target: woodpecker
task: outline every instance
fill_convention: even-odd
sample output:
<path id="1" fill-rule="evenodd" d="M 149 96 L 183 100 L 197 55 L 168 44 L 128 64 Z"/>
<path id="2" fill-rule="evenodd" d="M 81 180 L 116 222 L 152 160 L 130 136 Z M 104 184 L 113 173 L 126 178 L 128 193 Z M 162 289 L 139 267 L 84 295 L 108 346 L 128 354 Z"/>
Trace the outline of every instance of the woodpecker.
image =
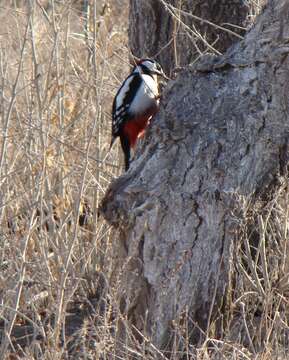
<path id="1" fill-rule="evenodd" d="M 138 61 L 129 76 L 125 79 L 114 98 L 112 110 L 112 138 L 110 148 L 111 148 L 116 138 L 119 136 L 125 159 L 125 170 L 128 170 L 130 163 L 130 155 L 131 149 L 135 147 L 138 138 L 142 136 L 151 119 L 159 109 L 159 85 L 158 80 L 160 76 L 168 79 L 164 73 L 161 66 L 155 61 L 151 59 L 143 59 Z"/>

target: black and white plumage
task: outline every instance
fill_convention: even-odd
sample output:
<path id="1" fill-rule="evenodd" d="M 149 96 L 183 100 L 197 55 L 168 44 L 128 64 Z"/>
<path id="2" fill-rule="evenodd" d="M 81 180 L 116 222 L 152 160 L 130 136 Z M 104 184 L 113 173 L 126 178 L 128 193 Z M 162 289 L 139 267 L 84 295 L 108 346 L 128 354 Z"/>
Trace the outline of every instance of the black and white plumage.
<path id="1" fill-rule="evenodd" d="M 121 144 L 125 157 L 125 169 L 129 169 L 130 155 L 130 151 L 135 145 L 137 140 L 144 132 L 152 116 L 158 111 L 159 105 L 159 91 L 158 76 L 166 77 L 161 67 L 156 61 L 149 59 L 143 59 L 138 62 L 129 76 L 124 81 L 118 91 L 114 99 L 112 111 L 112 136 L 111 147 L 117 137 L 120 137 Z"/>

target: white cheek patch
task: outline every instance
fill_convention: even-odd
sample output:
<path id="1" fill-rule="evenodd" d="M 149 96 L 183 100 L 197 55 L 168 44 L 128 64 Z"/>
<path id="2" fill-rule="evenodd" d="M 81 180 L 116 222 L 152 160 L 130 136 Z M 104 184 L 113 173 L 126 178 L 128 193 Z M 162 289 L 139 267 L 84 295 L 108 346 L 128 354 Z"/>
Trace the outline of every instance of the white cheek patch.
<path id="1" fill-rule="evenodd" d="M 153 61 L 146 60 L 148 61 L 143 61 L 141 64 L 145 66 L 148 69 L 153 72 L 157 70 L 157 66 L 155 62 Z"/>

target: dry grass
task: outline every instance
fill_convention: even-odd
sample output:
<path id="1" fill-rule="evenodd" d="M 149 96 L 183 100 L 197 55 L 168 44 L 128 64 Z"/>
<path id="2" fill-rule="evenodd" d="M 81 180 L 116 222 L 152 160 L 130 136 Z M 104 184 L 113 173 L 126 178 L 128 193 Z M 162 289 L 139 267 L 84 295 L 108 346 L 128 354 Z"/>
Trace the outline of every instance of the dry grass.
<path id="1" fill-rule="evenodd" d="M 241 199 L 244 219 L 251 218 L 250 227 L 243 228 L 243 235 L 236 263 L 236 289 L 232 295 L 232 305 L 227 311 L 229 325 L 217 341 L 213 322 L 206 335 L 207 341 L 198 348 L 190 346 L 188 329 L 189 315 L 184 314 L 184 321 L 175 324 L 175 338 L 173 350 L 169 353 L 159 351 L 145 338 L 141 345 L 133 337 L 133 332 L 128 328 L 133 346 L 124 347 L 124 353 L 116 353 L 115 335 L 120 314 L 117 301 L 113 296 L 114 290 L 106 285 L 111 271 L 110 256 L 113 239 L 108 228 L 97 216 L 98 203 L 112 178 L 122 172 L 122 157 L 116 145 L 111 153 L 107 154 L 110 138 L 110 108 L 115 89 L 128 70 L 128 57 L 126 32 L 128 7 L 126 0 L 114 0 L 112 9 L 92 0 L 88 19 L 77 1 L 50 2 L 33 0 L 0 2 L 0 76 L 1 80 L 0 105 L 1 116 L 0 169 L 0 219 L 1 223 L 0 244 L 0 297 L 1 359 L 59 359 L 63 358 L 88 359 L 129 359 L 135 357 L 146 359 L 260 359 L 287 358 L 289 305 L 288 222 L 289 206 L 288 185 L 285 180 L 276 196 L 265 208 L 252 210 L 248 199 Z M 249 243 L 255 233 L 261 235 L 252 254 Z"/>
<path id="2" fill-rule="evenodd" d="M 110 138 L 110 111 L 113 93 L 128 69 L 125 28 L 127 15 L 127 4 L 118 0 L 112 9 L 96 1 L 91 3 L 88 20 L 78 2 L 68 1 L 60 2 L 28 1 L 17 6 L 17 2 L 2 3 L 0 28 L 1 40 L 0 58 L 1 84 L 1 155 L 0 159 L 1 199 L 1 251 L 1 303 L 0 314 L 4 331 L 0 358 L 11 348 L 17 352 L 11 336 L 21 327 L 33 325 L 35 339 L 40 336 L 46 345 L 41 351 L 37 342 L 25 350 L 30 356 L 55 358 L 67 349 L 59 347 L 59 337 L 62 332 L 63 321 L 72 301 L 83 294 L 94 297 L 94 284 L 88 285 L 87 275 L 96 272 L 109 250 L 111 239 L 97 215 L 98 202 L 112 178 L 119 175 L 121 168 L 117 148 L 107 155 Z M 90 294 L 83 290 L 89 285 Z"/>

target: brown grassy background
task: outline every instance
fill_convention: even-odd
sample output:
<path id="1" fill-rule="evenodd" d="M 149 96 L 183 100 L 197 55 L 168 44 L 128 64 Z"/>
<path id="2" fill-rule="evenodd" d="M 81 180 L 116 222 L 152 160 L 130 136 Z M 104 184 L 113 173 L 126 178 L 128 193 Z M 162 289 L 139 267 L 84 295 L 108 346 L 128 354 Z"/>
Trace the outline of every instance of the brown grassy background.
<path id="1" fill-rule="evenodd" d="M 0 177 L 1 181 L 0 295 L 1 299 L 0 313 L 2 327 L 7 332 L 2 334 L 2 357 L 11 350 L 15 353 L 23 353 L 12 339 L 26 327 L 28 332 L 33 331 L 32 337 L 41 339 L 42 349 L 37 342 L 32 342 L 24 352 L 31 358 L 56 357 L 67 350 L 58 343 L 65 315 L 77 301 L 78 297 L 86 297 L 82 304 L 91 296 L 95 297 L 97 276 L 92 276 L 101 265 L 109 249 L 111 241 L 108 231 L 97 217 L 98 202 L 112 178 L 119 175 L 122 170 L 117 146 L 108 154 L 111 128 L 110 121 L 110 109 L 115 90 L 128 71 L 126 38 L 127 16 L 127 1 L 115 1 L 112 8 L 108 3 L 90 2 L 88 17 L 82 2 L 70 1 L 55 2 L 35 1 L 1 1 L 0 17 L 1 127 Z M 69 344 L 69 339 L 64 337 L 63 344 Z M 90 284 L 88 274 L 93 277 Z M 19 343 L 26 343 L 23 337 Z"/>
<path id="2" fill-rule="evenodd" d="M 205 344 L 193 348 L 189 342 L 189 314 L 173 323 L 174 347 L 170 354 L 155 348 L 143 334 L 139 334 L 144 340 L 140 345 L 134 337 L 135 332 L 127 325 L 130 338 L 122 353 L 117 350 L 116 339 L 118 320 L 122 318 L 117 300 L 114 296 L 117 284 L 110 288 L 107 284 L 111 271 L 112 244 L 117 238 L 97 215 L 98 204 L 110 181 L 122 173 L 122 155 L 117 144 L 108 154 L 111 127 L 110 120 L 111 103 L 116 89 L 129 70 L 127 42 L 128 0 L 116 0 L 109 2 L 90 1 L 89 13 L 81 1 L 5 1 L 0 3 L 0 110 L 1 114 L 0 163 L 0 313 L 1 359 L 59 359 L 63 358 L 88 359 L 128 359 L 132 358 L 155 359 L 286 359 L 288 347 L 289 299 L 288 222 L 289 204 L 287 179 L 280 179 L 279 192 L 266 204 L 260 201 L 260 207 L 252 209 L 249 199 L 240 198 L 243 212 L 236 217 L 243 228 L 234 265 L 236 270 L 235 289 L 231 296 L 231 305 L 224 313 L 229 324 L 217 338 L 214 322 L 207 331 Z M 253 241 L 260 235 L 261 242 Z"/>

